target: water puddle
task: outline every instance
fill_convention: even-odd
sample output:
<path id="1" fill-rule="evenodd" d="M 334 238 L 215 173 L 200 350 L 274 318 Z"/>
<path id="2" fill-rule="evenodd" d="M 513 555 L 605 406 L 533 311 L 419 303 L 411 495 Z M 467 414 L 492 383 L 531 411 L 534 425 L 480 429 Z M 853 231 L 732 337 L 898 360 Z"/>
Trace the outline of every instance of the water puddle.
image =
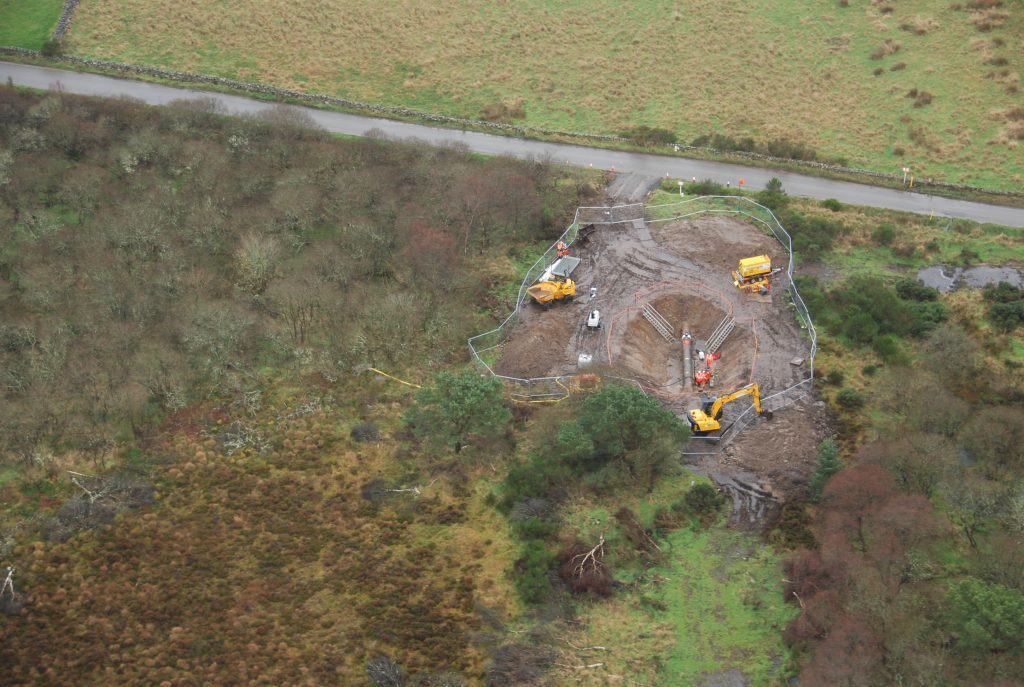
<path id="1" fill-rule="evenodd" d="M 1024 274 L 1020 269 L 1012 267 L 999 267 L 984 265 L 965 268 L 945 266 L 940 265 L 921 269 L 917 274 L 917 278 L 925 284 L 943 292 L 950 292 L 962 287 L 979 288 L 1004 281 L 1018 287 L 1024 286 Z"/>

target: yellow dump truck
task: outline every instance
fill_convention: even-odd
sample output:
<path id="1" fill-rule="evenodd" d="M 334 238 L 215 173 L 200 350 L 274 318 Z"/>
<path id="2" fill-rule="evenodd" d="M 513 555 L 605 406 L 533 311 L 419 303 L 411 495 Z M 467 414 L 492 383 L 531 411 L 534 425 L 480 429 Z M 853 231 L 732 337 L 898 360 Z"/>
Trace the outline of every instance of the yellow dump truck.
<path id="1" fill-rule="evenodd" d="M 739 260 L 738 270 L 731 272 L 735 286 L 743 291 L 754 293 L 769 293 L 771 285 L 770 280 L 772 272 L 771 258 L 767 255 L 762 255 Z"/>
<path id="2" fill-rule="evenodd" d="M 563 299 L 571 301 L 576 296 L 576 285 L 574 281 L 570 279 L 566 279 L 561 281 L 545 281 L 539 282 L 528 288 L 527 292 L 534 301 L 543 306 L 548 306 L 552 303 Z"/>

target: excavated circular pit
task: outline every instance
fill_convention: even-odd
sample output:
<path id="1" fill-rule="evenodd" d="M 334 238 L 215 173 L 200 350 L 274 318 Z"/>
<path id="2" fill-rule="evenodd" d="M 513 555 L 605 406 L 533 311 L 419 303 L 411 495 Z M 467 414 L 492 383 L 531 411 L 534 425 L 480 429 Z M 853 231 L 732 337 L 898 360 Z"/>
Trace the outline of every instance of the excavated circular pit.
<path id="1" fill-rule="evenodd" d="M 778 267 L 786 268 L 789 255 L 776 239 L 753 223 L 734 216 L 709 214 L 659 223 L 640 219 L 598 226 L 585 243 L 570 248 L 582 262 L 573 275 L 581 295 L 572 303 L 556 303 L 548 310 L 525 304 L 493 370 L 499 374 L 522 379 L 581 373 L 580 355 L 592 359 L 591 369 L 611 367 L 611 374 L 639 381 L 648 392 L 681 417 L 699 404 L 700 391 L 683 383 L 682 346 L 678 340 L 685 324 L 697 340 L 706 339 L 728 313 L 737 323 L 720 348 L 721 358 L 714 364 L 715 386 L 711 393 L 719 396 L 756 381 L 764 397 L 789 388 L 807 378 L 808 339 L 793 315 L 787 291 L 790 282 L 784 269 L 774 276 L 771 296 L 763 297 L 742 293 L 733 286 L 730 272 L 740 259 L 767 253 Z M 771 422 L 754 422 L 719 453 L 705 456 L 693 467 L 707 474 L 753 474 L 763 480 L 760 486 L 775 493 L 797 493 L 814 465 L 818 443 L 832 431 L 824 404 L 810 396 L 799 402 L 797 411 L 779 413 Z M 666 341 L 641 314 L 644 304 L 651 304 L 671 325 L 673 341 Z M 748 396 L 726 407 L 726 423 L 750 405 Z M 594 331 L 585 326 L 593 309 L 602 311 L 603 329 Z M 592 286 L 598 294 L 589 298 Z"/>
<path id="2" fill-rule="evenodd" d="M 693 340 L 692 349 L 702 348 L 709 336 L 730 312 L 729 304 L 681 293 L 669 293 L 649 300 L 649 304 L 673 326 L 673 341 L 667 341 L 636 309 L 625 314 L 621 336 L 614 329 L 608 334 L 610 363 L 619 370 L 642 381 L 661 396 L 672 394 L 686 394 L 691 391 L 684 374 L 682 334 L 688 331 Z M 756 360 L 754 338 L 748 323 L 737 322 L 737 326 L 719 349 L 722 357 L 713 364 L 713 384 L 715 388 L 731 388 L 749 384 Z"/>

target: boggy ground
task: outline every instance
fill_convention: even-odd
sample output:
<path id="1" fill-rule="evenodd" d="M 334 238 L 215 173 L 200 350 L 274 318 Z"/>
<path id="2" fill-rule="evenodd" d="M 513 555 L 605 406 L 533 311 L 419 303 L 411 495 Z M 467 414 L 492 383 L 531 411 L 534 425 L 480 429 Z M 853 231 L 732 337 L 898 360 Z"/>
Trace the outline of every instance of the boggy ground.
<path id="1" fill-rule="evenodd" d="M 617 375 L 636 380 L 680 416 L 700 403 L 700 393 L 687 385 L 683 373 L 681 335 L 686 326 L 696 341 L 705 340 L 726 315 L 736 319 L 737 325 L 721 348 L 722 358 L 715 364 L 715 394 L 724 394 L 755 381 L 765 398 L 807 378 L 807 362 L 793 365 L 794 358 L 807 359 L 810 344 L 794 317 L 786 289 L 790 286 L 785 271 L 776 275 L 770 298 L 743 294 L 732 286 L 730 272 L 741 258 L 768 253 L 776 266 L 785 268 L 789 256 L 775 238 L 750 223 L 731 216 L 705 215 L 693 219 L 652 223 L 636 218 L 600 225 L 588 240 L 571 248 L 582 261 L 575 275 L 580 296 L 572 303 L 560 303 L 546 309 L 527 304 L 494 370 L 500 374 L 517 377 L 555 376 L 576 373 L 581 352 L 592 356 L 595 363 L 609 366 Z M 798 494 L 813 467 L 818 443 L 828 432 L 829 421 L 824 405 L 810 398 L 777 413 L 771 423 L 760 419 L 735 438 L 723 453 L 695 459 L 693 468 L 710 475 L 739 475 L 745 483 L 786 498 Z M 673 327 L 674 341 L 667 341 L 640 315 L 644 302 L 653 305 Z M 745 398 L 725 407 L 724 426 L 751 404 Z M 603 328 L 596 332 L 585 329 L 586 317 L 593 308 L 602 311 Z M 693 441 L 693 451 L 711 450 Z M 591 286 L 598 290 L 595 298 L 589 296 Z"/>

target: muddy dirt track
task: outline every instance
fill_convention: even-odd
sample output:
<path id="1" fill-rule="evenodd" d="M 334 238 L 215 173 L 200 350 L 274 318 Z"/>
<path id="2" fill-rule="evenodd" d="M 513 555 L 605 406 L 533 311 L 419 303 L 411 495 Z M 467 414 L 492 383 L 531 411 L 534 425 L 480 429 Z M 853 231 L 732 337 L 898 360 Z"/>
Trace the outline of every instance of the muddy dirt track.
<path id="1" fill-rule="evenodd" d="M 701 393 L 684 379 L 681 337 L 685 326 L 699 347 L 726 317 L 735 318 L 736 326 L 720 348 L 721 358 L 714 365 L 714 395 L 724 394 L 756 381 L 765 397 L 807 378 L 806 363 L 793 365 L 794 358 L 807 359 L 810 344 L 794 317 L 786 290 L 790 284 L 784 270 L 775 276 L 770 296 L 754 296 L 735 289 L 730 276 L 739 259 L 767 253 L 775 266 L 785 268 L 789 257 L 775 238 L 755 225 L 728 215 L 704 215 L 691 219 L 657 223 L 636 219 L 601 225 L 584 241 L 572 246 L 572 254 L 583 260 L 575 273 L 579 294 L 575 302 L 555 304 L 547 309 L 527 304 L 494 369 L 499 374 L 522 378 L 574 374 L 580 371 L 579 354 L 591 355 L 594 363 L 619 375 L 639 381 L 647 391 L 680 416 L 699 405 Z M 707 474 L 741 474 L 745 484 L 783 496 L 797 493 L 813 466 L 818 442 L 829 432 L 825 408 L 810 397 L 791 410 L 782 410 L 771 423 L 759 419 L 716 457 L 698 459 L 693 467 Z M 669 342 L 641 315 L 644 304 L 651 304 L 668 322 L 673 331 Z M 726 406 L 723 427 L 750 405 L 749 399 L 743 399 Z M 593 309 L 601 310 L 603 326 L 598 332 L 586 329 L 586 318 Z M 589 297 L 591 286 L 597 289 L 596 298 Z"/>

